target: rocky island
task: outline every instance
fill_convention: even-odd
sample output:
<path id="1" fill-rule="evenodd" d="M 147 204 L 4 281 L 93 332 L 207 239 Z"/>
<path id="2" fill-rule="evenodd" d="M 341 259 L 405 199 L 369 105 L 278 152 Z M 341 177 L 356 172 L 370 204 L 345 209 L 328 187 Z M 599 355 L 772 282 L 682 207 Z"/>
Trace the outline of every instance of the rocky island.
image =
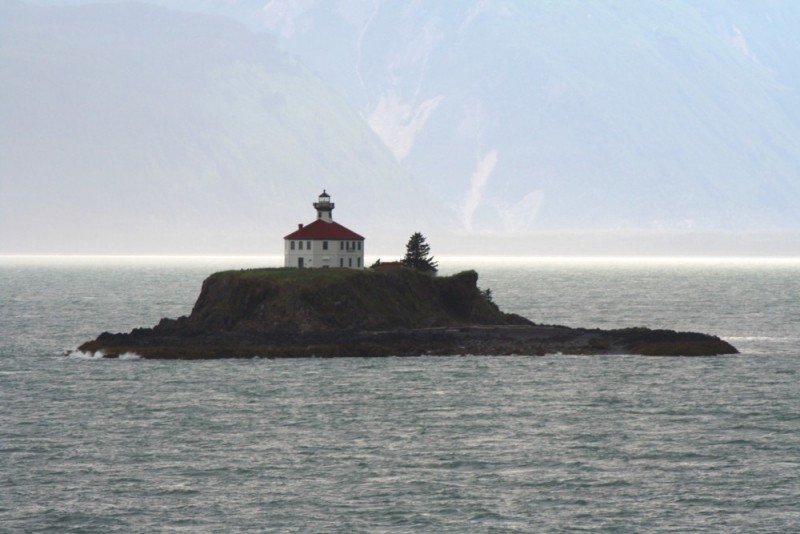
<path id="1" fill-rule="evenodd" d="M 614 330 L 585 329 L 536 324 L 521 316 L 502 312 L 477 285 L 478 275 L 474 270 L 443 277 L 433 277 L 412 269 L 400 267 L 380 270 L 270 268 L 220 272 L 207 277 L 191 314 L 177 319 L 163 319 L 154 328 L 137 328 L 129 333 L 105 333 L 79 347 L 80 351 L 99 352 L 109 358 L 132 352 L 144 358 L 173 359 L 330 357 L 375 356 L 459 355 L 623 354 L 701 356 L 738 353 L 734 347 L 717 337 L 699 333 L 633 328 Z"/>

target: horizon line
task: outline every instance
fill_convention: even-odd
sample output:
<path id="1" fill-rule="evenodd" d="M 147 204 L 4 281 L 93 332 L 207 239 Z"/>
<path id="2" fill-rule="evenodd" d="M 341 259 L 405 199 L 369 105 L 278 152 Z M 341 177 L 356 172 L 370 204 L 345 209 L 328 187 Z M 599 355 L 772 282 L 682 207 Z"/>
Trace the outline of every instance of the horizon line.
<path id="1" fill-rule="evenodd" d="M 523 262 L 564 261 L 594 261 L 598 262 L 629 261 L 652 262 L 656 261 L 689 262 L 710 262 L 714 261 L 731 262 L 782 262 L 787 263 L 800 262 L 800 255 L 704 255 L 648 254 L 644 255 L 628 254 L 600 255 L 573 255 L 563 254 L 557 255 L 459 254 L 432 255 L 437 260 L 458 262 L 469 261 L 500 261 Z M 163 260 L 189 261 L 206 260 L 213 261 L 220 260 L 243 260 L 247 261 L 262 260 L 283 261 L 283 254 L 56 254 L 49 253 L 45 254 L 0 254 L 0 260 Z M 364 256 L 374 261 L 380 258 L 381 254 L 368 254 Z"/>

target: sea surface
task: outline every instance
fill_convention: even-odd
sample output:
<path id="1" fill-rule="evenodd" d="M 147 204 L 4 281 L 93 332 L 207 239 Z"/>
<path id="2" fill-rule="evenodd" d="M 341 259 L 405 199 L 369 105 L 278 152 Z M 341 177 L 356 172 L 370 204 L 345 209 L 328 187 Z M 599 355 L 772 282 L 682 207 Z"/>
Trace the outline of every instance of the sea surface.
<path id="1" fill-rule="evenodd" d="M 532 356 L 490 357 L 486 356 L 272 360 L 255 359 L 190 362 L 97 359 L 72 349 L 104 331 L 125 331 L 189 313 L 205 276 L 216 270 L 278 264 L 277 258 L 133 258 L 1 257 L 0 262 L 0 532 L 624 532 L 800 532 L 800 260 L 438 258 L 443 274 L 474 267 L 500 307 L 543 323 L 606 328 L 638 325 L 713 333 L 738 346 L 740 355 L 702 358 Z"/>

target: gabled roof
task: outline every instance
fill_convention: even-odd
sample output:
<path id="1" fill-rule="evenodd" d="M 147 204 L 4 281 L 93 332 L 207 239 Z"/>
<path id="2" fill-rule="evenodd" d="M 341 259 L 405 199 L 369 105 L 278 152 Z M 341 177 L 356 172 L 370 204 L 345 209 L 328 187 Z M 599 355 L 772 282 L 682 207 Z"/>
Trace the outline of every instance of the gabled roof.
<path id="1" fill-rule="evenodd" d="M 284 237 L 284 239 L 296 239 L 300 240 L 304 239 L 315 240 L 323 239 L 338 240 L 364 240 L 365 238 L 343 226 L 333 221 L 328 222 L 320 219 L 318 219 L 313 222 L 300 228 Z"/>

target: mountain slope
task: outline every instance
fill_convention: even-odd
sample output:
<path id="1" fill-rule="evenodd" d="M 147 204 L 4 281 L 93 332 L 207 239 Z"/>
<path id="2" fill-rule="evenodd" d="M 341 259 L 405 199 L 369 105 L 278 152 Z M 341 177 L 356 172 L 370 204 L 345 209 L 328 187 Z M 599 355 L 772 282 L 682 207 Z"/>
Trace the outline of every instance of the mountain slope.
<path id="1" fill-rule="evenodd" d="M 90 5 L 66 8 L 40 8 L 13 2 L 0 6 L 0 118 L 0 252 L 278 252 L 282 237 L 298 223 L 314 219 L 311 203 L 324 187 L 339 201 L 338 220 L 369 237 L 396 232 L 398 248 L 417 222 L 434 213 L 410 176 L 345 101 L 293 59 L 278 50 L 270 37 L 252 33 L 240 24 L 220 17 L 184 13 L 142 4 Z"/>
<path id="2" fill-rule="evenodd" d="M 511 232 L 539 229 L 617 228 L 730 230 L 755 229 L 800 229 L 800 216 L 795 208 L 800 201 L 800 69 L 795 59 L 800 51 L 800 6 L 795 2 L 705 2 L 512 2 L 433 3 L 387 2 L 346 13 L 330 4 L 316 4 L 303 11 L 268 10 L 268 23 L 285 45 L 347 95 L 397 155 L 444 196 L 459 191 L 457 206 L 465 229 Z M 332 37 L 339 41 L 320 49 Z M 446 154 L 438 149 L 446 141 Z"/>
<path id="3" fill-rule="evenodd" d="M 231 20 L 262 33 L 248 36 L 292 64 L 275 46 L 290 52 L 315 75 L 308 79 L 325 93 L 332 86 L 360 116 L 348 109 L 349 118 L 367 124 L 385 145 L 370 171 L 321 165 L 316 172 L 299 172 L 300 183 L 320 182 L 316 177 L 331 169 L 338 179 L 352 178 L 360 184 L 354 191 L 325 184 L 344 208 L 354 198 L 357 222 L 340 208 L 339 219 L 360 231 L 384 224 L 408 236 L 410 224 L 447 246 L 447 252 L 545 253 L 682 252 L 787 254 L 800 248 L 800 76 L 800 4 L 793 1 L 714 0 L 658 2 L 584 0 L 473 2 L 297 2 L 289 0 L 243 0 L 215 1 L 148 0 L 149 4 L 164 6 L 228 27 Z M 235 99 L 220 89 L 208 96 L 203 80 L 187 81 L 177 101 L 197 91 L 198 106 L 218 98 L 237 110 L 199 126 L 215 134 L 196 146 L 210 146 L 219 152 L 202 167 L 234 168 L 229 174 L 245 175 L 251 161 L 263 161 L 261 147 L 245 150 L 254 137 L 248 105 L 235 102 L 251 89 L 234 88 Z M 289 199 L 314 195 L 319 191 L 287 191 L 281 185 L 262 194 L 234 183 L 225 190 L 264 205 L 264 197 L 279 195 L 281 207 Z M 273 87 L 256 88 L 261 78 L 230 69 L 224 77 L 273 94 Z M 300 159 L 302 169 L 320 157 L 304 134 Z M 96 7 L 94 0 L 35 0 L 37 4 Z M 246 183 L 286 184 L 268 175 L 264 163 Z M 240 219 L 243 227 L 265 217 L 253 207 Z M 190 187 L 192 182 L 171 171 L 176 188 Z M 199 195 L 220 193 L 204 182 L 197 186 Z M 109 21 L 99 19 L 85 29 L 89 34 Z M 287 163 L 298 152 L 281 144 Z M 280 220 L 298 218 L 296 203 Z M 400 249 L 404 238 L 392 237 L 383 240 Z M 287 108 L 302 115 L 309 109 L 303 104 Z M 171 39 L 176 40 L 186 26 L 175 26 Z M 326 115 L 313 111 L 320 124 L 329 124 Z M 337 137 L 329 146 L 352 145 Z M 385 189 L 384 179 L 402 189 Z M 165 156 L 181 152 L 173 145 Z"/>

